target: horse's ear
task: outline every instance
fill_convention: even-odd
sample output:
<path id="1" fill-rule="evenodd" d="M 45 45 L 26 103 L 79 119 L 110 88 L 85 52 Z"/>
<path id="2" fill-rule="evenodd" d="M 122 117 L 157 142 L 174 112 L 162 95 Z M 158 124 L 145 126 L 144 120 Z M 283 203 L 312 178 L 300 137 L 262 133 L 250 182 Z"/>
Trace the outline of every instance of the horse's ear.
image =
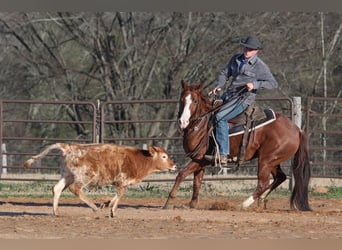
<path id="1" fill-rule="evenodd" d="M 184 80 L 182 78 L 181 83 L 181 85 L 183 89 L 186 87 L 186 84 Z"/>
<path id="2" fill-rule="evenodd" d="M 194 85 L 195 89 L 200 92 L 204 91 L 203 90 L 204 83 L 196 83 L 198 84 Z"/>

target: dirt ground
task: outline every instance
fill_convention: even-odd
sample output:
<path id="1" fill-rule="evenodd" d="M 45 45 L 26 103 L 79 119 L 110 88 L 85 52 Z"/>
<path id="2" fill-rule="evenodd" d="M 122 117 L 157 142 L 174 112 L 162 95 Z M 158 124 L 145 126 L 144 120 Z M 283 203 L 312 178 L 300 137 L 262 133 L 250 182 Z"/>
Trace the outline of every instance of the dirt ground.
<path id="1" fill-rule="evenodd" d="M 118 216 L 114 218 L 109 217 L 109 208 L 104 208 L 95 213 L 89 208 L 76 198 L 60 198 L 60 217 L 52 216 L 52 208 L 51 199 L 9 198 L 0 198 L 0 239 L 342 239 L 342 199 L 311 199 L 310 201 L 313 212 L 301 212 L 290 210 L 288 199 L 276 199 L 270 198 L 266 210 L 257 207 L 254 203 L 249 209 L 241 211 L 236 208 L 243 200 L 235 199 L 200 199 L 199 209 L 189 209 L 184 206 L 188 203 L 189 199 L 177 199 L 176 208 L 167 210 L 161 209 L 166 199 L 122 199 L 118 209 Z M 108 199 L 106 197 L 101 200 L 96 200 L 97 205 Z"/>

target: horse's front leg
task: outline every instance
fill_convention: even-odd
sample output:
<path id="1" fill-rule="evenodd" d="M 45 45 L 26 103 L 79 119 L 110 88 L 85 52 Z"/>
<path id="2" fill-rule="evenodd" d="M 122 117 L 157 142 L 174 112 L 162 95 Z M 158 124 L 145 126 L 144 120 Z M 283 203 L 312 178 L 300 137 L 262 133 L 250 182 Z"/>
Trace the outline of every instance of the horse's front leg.
<path id="1" fill-rule="evenodd" d="M 204 168 L 202 168 L 199 170 L 194 172 L 193 189 L 193 193 L 192 198 L 189 205 L 191 209 L 192 208 L 196 208 L 198 203 L 198 199 L 199 193 L 201 186 L 204 173 Z"/>
<path id="2" fill-rule="evenodd" d="M 171 208 L 172 206 L 172 204 L 176 197 L 180 184 L 184 181 L 187 176 L 193 173 L 199 169 L 200 167 L 200 166 L 197 162 L 191 161 L 186 167 L 179 172 L 176 178 L 175 182 L 166 202 L 163 208 L 166 209 Z"/>

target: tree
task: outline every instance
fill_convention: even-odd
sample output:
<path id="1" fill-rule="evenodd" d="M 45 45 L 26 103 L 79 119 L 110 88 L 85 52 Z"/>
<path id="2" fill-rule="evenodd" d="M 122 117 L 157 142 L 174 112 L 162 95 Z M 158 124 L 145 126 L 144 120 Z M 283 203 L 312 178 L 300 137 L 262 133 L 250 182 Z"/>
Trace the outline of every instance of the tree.
<path id="1" fill-rule="evenodd" d="M 25 81 L 24 89 L 29 95 L 29 99 L 51 98 L 57 100 L 96 100 L 107 101 L 131 99 L 158 98 L 178 98 L 179 81 L 190 73 L 192 78 L 203 77 L 207 67 L 200 63 L 193 62 L 200 54 L 202 63 L 204 61 L 204 48 L 208 54 L 211 49 L 206 46 L 207 39 L 211 29 L 215 15 L 210 13 L 167 13 L 162 15 L 157 13 L 117 13 L 49 13 L 45 14 L 37 13 L 18 13 L 10 15 L 2 15 L 0 20 L 2 24 L 1 31 L 6 35 L 7 41 L 6 46 L 11 49 L 12 56 L 23 60 L 26 73 L 32 81 Z M 113 107 L 109 111 L 115 119 L 138 119 L 139 106 L 133 106 L 126 112 L 118 114 Z M 158 107 L 153 107 L 156 119 L 161 118 L 165 113 L 168 118 L 176 116 L 176 110 L 168 110 Z M 149 136 L 153 136 L 159 133 L 158 125 L 142 130 Z M 78 110 L 70 110 L 69 115 L 76 120 L 81 119 Z M 136 126 L 125 133 L 134 132 L 138 136 L 143 136 L 140 127 Z M 177 132 L 172 124 L 167 131 L 171 134 Z M 111 133 L 115 136 L 117 131 L 112 127 Z M 187 65 L 192 65 L 190 71 Z M 217 50 L 217 46 L 212 49 Z M 201 68 L 201 71 L 195 69 Z"/>
<path id="2" fill-rule="evenodd" d="M 232 54 L 240 51 L 238 43 L 240 39 L 252 34 L 257 35 L 266 48 L 259 55 L 270 67 L 279 83 L 279 90 L 268 94 L 291 96 L 321 95 L 322 90 L 319 83 L 322 60 L 320 53 L 320 13 L 290 12 L 262 12 L 242 13 L 208 12 L 172 12 L 160 13 L 138 12 L 110 12 L 88 13 L 80 12 L 34 13 L 0 13 L 1 53 L 1 92 L 3 98 L 41 99 L 108 102 L 118 100 L 153 99 L 176 99 L 179 95 L 181 78 L 189 82 L 205 82 L 207 87 L 213 83 L 218 73 L 228 60 Z M 342 23 L 342 15 L 338 13 L 325 13 L 325 41 L 334 41 L 327 66 L 327 87 L 330 94 L 339 93 L 336 89 L 341 90 L 340 84 L 333 81 L 332 74 L 336 75 L 341 64 L 341 49 L 339 36 L 336 35 Z M 131 120 L 152 114 L 156 118 L 176 118 L 177 109 L 169 110 L 163 106 L 149 105 L 147 113 L 137 106 L 115 108 L 109 105 L 109 112 L 113 119 L 122 119 Z M 125 127 L 109 126 L 108 131 L 112 136 L 133 134 L 137 136 L 153 137 L 161 133 L 160 123 L 150 127 L 143 126 Z M 77 121 L 82 119 L 82 114 L 88 111 L 71 108 L 68 115 Z M 169 135 L 176 133 L 174 124 L 162 129 Z M 75 128 L 79 134 L 85 133 L 84 128 Z"/>

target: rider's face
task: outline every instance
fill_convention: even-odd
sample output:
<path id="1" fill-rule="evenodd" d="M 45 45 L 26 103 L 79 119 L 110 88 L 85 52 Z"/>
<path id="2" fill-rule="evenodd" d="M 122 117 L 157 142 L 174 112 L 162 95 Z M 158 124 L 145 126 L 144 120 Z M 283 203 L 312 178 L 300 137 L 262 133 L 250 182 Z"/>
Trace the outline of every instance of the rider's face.
<path id="1" fill-rule="evenodd" d="M 246 59 L 252 58 L 251 57 L 258 53 L 259 50 L 257 49 L 253 49 L 246 47 L 243 46 L 243 50 L 244 56 Z"/>

